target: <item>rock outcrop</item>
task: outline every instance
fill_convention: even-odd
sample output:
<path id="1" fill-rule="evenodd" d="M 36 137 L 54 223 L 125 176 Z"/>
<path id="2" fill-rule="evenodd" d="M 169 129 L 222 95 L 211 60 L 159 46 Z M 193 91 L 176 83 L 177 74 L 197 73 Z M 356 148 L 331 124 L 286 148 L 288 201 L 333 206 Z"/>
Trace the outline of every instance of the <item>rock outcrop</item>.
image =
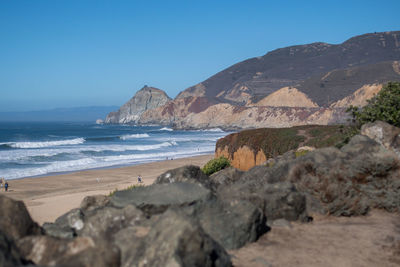
<path id="1" fill-rule="evenodd" d="M 311 126 L 299 126 L 291 128 L 265 128 L 250 130 L 246 130 L 236 133 L 231 134 L 218 140 L 216 144 L 215 155 L 216 158 L 223 156 L 227 158 L 231 161 L 232 166 L 241 170 L 248 170 L 257 165 L 266 164 L 268 160 L 272 159 L 290 151 L 295 156 L 295 150 L 301 147 L 305 150 L 310 151 L 315 147 L 317 148 L 335 145 L 341 143 L 348 135 L 353 128 L 346 126 L 320 126 L 315 125 Z M 310 146 L 310 149 L 305 149 L 304 146 Z"/>
<path id="2" fill-rule="evenodd" d="M 151 87 L 145 86 L 136 93 L 134 97 L 133 97 L 118 110 L 119 111 L 109 113 L 105 119 L 105 123 L 122 124 L 129 123 L 136 124 L 139 120 L 142 113 L 150 109 L 154 109 L 167 103 L 170 99 L 165 92 L 159 89 Z"/>

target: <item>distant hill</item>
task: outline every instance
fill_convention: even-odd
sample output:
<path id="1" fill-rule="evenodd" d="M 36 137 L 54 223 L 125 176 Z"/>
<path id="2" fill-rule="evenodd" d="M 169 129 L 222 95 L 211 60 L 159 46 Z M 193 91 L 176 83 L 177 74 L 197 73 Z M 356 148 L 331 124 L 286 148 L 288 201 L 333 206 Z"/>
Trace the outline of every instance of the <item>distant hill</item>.
<path id="1" fill-rule="evenodd" d="M 400 31 L 364 34 L 354 37 L 340 44 L 329 44 L 320 42 L 277 49 L 262 56 L 242 61 L 183 91 L 175 99 L 152 108 L 141 109 L 140 117 L 130 112 L 138 107 L 130 105 L 128 112 L 118 114 L 118 121 L 123 123 L 171 125 L 177 128 L 210 128 L 217 127 L 229 129 L 237 128 L 282 127 L 310 124 L 324 125 L 329 124 L 346 123 L 348 119 L 346 108 L 351 105 L 364 106 L 388 81 L 400 81 Z M 119 123 L 109 119 L 108 123 Z M 110 118 L 116 114 L 110 114 Z"/>
<path id="2" fill-rule="evenodd" d="M 58 108 L 54 109 L 33 111 L 21 112 L 0 112 L 0 121 L 7 122 L 15 122 L 44 121 L 65 121 L 94 122 L 100 118 L 105 118 L 107 114 L 114 110 L 118 110 L 118 106 L 91 106 L 89 107 L 63 108 Z"/>
<path id="3" fill-rule="evenodd" d="M 400 31 L 373 33 L 357 36 L 337 45 L 319 42 L 282 48 L 269 52 L 266 55 L 249 59 L 236 64 L 218 73 L 204 81 L 181 92 L 177 97 L 198 96 L 203 96 L 217 99 L 221 102 L 232 103 L 244 105 L 249 100 L 255 102 L 279 89 L 284 87 L 302 85 L 299 89 L 305 93 L 313 100 L 322 105 L 328 104 L 327 90 L 332 94 L 329 101 L 339 100 L 339 96 L 345 96 L 357 89 L 353 86 L 349 93 L 350 82 L 341 82 L 345 87 L 338 87 L 331 91 L 317 83 L 317 88 L 314 83 L 311 88 L 306 86 L 315 81 L 315 77 L 322 77 L 332 71 L 370 65 L 369 69 L 372 73 L 381 66 L 374 66 L 374 64 L 382 62 L 395 61 L 400 59 Z M 375 74 L 376 80 L 381 77 Z M 389 75 L 388 79 L 392 79 L 393 75 Z M 369 78 L 366 75 L 360 79 Z"/>

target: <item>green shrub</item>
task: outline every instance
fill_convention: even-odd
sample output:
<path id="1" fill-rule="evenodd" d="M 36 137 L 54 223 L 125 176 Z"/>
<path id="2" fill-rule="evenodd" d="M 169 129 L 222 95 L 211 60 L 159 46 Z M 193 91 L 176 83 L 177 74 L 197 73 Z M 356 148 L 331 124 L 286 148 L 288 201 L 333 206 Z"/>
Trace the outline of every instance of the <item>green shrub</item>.
<path id="1" fill-rule="evenodd" d="M 359 127 L 366 123 L 371 122 L 378 120 L 384 121 L 395 126 L 400 127 L 400 82 L 390 82 L 384 86 L 380 92 L 375 96 L 372 99 L 368 100 L 368 104 L 362 108 L 351 106 L 348 108 L 347 112 L 351 113 L 353 118 L 353 122 Z"/>
<path id="2" fill-rule="evenodd" d="M 215 159 L 213 159 L 206 163 L 202 170 L 206 175 L 210 175 L 223 169 L 230 166 L 230 161 L 226 158 L 223 156 L 220 157 Z"/>

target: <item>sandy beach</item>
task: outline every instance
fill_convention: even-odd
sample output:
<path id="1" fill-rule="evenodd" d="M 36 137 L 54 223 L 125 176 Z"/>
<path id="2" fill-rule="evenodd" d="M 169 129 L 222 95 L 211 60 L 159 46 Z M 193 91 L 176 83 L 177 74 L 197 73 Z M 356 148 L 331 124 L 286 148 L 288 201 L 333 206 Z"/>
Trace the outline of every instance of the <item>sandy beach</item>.
<path id="1" fill-rule="evenodd" d="M 58 217 L 68 211 L 79 206 L 84 197 L 91 195 L 103 194 L 107 194 L 116 189 L 121 190 L 133 184 L 137 184 L 137 176 L 140 174 L 145 185 L 151 184 L 159 175 L 168 170 L 190 164 L 199 166 L 203 166 L 206 162 L 213 158 L 213 154 L 198 156 L 172 160 L 168 160 L 138 165 L 117 168 L 88 170 L 58 175 L 10 180 L 8 181 L 10 186 L 8 192 L 0 191 L 0 194 L 4 194 L 15 199 L 24 201 L 33 219 L 40 224 L 47 222 L 52 222 Z"/>

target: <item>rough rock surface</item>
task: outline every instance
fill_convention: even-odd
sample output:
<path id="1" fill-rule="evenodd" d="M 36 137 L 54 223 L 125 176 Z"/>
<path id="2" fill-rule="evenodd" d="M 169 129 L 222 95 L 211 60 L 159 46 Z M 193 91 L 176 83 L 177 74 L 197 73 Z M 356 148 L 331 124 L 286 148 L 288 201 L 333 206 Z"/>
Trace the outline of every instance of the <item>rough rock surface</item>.
<path id="1" fill-rule="evenodd" d="M 130 190 L 119 191 L 115 193 L 111 199 L 110 204 L 115 207 L 120 208 L 124 207 L 130 204 L 135 206 L 144 211 L 146 214 L 151 215 L 162 213 L 170 207 L 172 206 L 181 207 L 188 205 L 192 205 L 197 202 L 204 202 L 209 200 L 213 197 L 211 191 L 200 185 L 192 183 L 175 182 L 177 183 L 165 184 L 155 184 L 150 186 L 134 188 Z"/>
<path id="2" fill-rule="evenodd" d="M 189 165 L 171 170 L 170 170 L 162 174 L 155 180 L 154 184 L 161 184 L 179 182 L 184 182 L 195 183 L 200 184 L 208 188 L 212 187 L 211 186 L 210 180 L 208 176 L 202 172 L 200 168 L 198 166 Z"/>
<path id="3" fill-rule="evenodd" d="M 134 256 L 129 259 L 133 260 L 124 266 L 231 266 L 230 258 L 222 246 L 217 243 L 204 232 L 200 225 L 183 214 L 170 210 L 161 215 L 158 219 L 152 226 L 145 238 L 140 241 L 139 249 L 134 252 Z"/>
<path id="4" fill-rule="evenodd" d="M 147 110 L 156 108 L 163 105 L 167 103 L 170 99 L 165 92 L 159 89 L 151 87 L 145 86 L 136 93 L 134 97 L 133 97 L 118 110 L 119 111 L 109 113 L 105 119 L 105 123 L 123 124 L 126 123 L 136 123 L 140 120 L 140 115 Z"/>
<path id="5" fill-rule="evenodd" d="M 21 257 L 18 250 L 15 245 L 13 241 L 8 239 L 6 235 L 2 232 L 0 230 L 0 266 L 9 267 L 17 266 L 22 265 Z"/>
<path id="6" fill-rule="evenodd" d="M 266 218 L 262 210 L 248 201 L 235 199 L 215 199 L 215 200 L 186 207 L 182 210 L 191 217 L 197 220 L 207 234 L 211 236 L 226 249 L 233 249 L 241 247 L 247 243 L 256 241 L 262 234 L 266 233 L 269 229 L 266 225 Z"/>
<path id="7" fill-rule="evenodd" d="M 18 240 L 17 245 L 22 256 L 26 259 L 30 260 L 36 264 L 40 265 L 61 266 L 80 266 L 85 267 L 94 266 L 105 267 L 120 266 L 120 252 L 115 246 L 111 246 L 105 241 L 101 242 L 92 240 L 90 237 L 79 237 L 69 240 L 62 239 L 46 236 L 28 236 Z"/>
<path id="8" fill-rule="evenodd" d="M 385 122 L 379 121 L 375 121 L 377 122 L 364 124 L 361 129 L 361 134 L 367 136 L 382 145 L 386 148 L 396 153 L 400 158 L 400 128 L 395 127 Z"/>
<path id="9" fill-rule="evenodd" d="M 30 235 L 41 234 L 41 229 L 38 224 L 33 221 L 26 208 L 25 204 L 21 201 L 17 201 L 7 197 L 0 195 L 0 205 L 1 209 L 0 224 L 0 228 L 9 240 L 17 240 L 25 236 Z"/>

